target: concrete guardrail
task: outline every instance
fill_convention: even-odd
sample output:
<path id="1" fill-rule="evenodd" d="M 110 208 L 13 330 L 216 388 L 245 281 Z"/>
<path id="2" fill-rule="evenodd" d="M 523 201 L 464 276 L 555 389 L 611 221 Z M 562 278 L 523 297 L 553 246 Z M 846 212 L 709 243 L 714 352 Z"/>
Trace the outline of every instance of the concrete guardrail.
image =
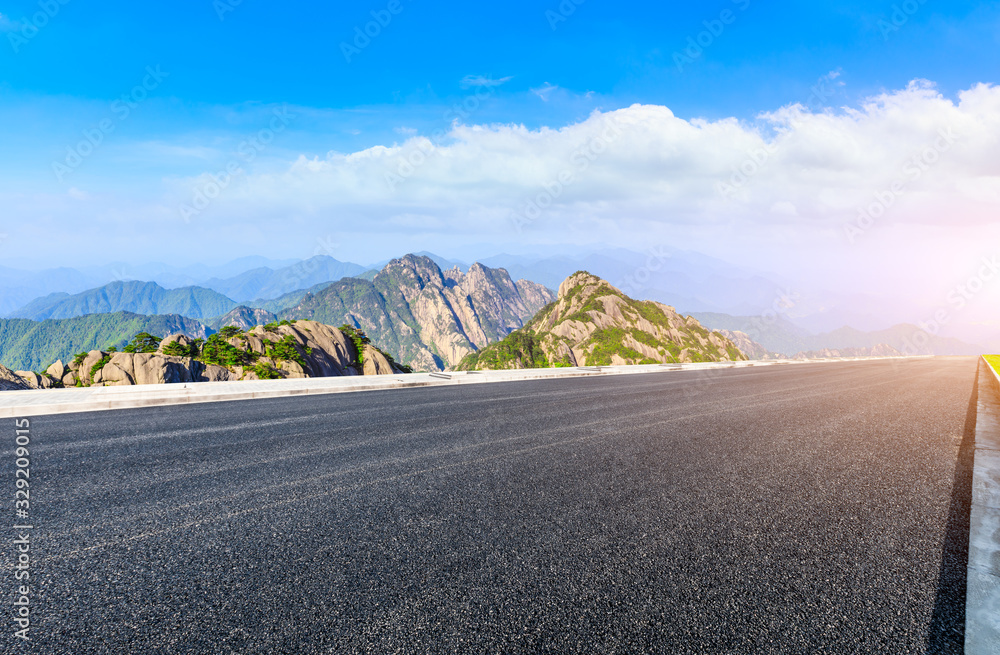
<path id="1" fill-rule="evenodd" d="M 978 394 L 970 523 L 966 613 L 966 653 L 974 655 L 1000 654 L 1000 376 L 986 359 L 981 358 L 978 369 Z"/>

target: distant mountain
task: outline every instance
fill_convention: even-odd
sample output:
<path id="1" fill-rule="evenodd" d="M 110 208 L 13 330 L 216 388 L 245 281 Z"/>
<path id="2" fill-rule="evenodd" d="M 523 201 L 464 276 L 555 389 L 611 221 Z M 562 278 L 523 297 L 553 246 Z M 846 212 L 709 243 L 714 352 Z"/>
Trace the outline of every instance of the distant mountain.
<path id="1" fill-rule="evenodd" d="M 91 314 L 99 314 L 123 311 L 139 314 L 177 314 L 196 319 L 218 316 L 232 310 L 238 304 L 213 290 L 195 287 L 167 290 L 154 282 L 114 282 L 101 287 L 73 295 L 57 293 L 36 300 L 10 314 L 10 318 L 24 318 L 36 321 L 69 318 Z"/>
<path id="2" fill-rule="evenodd" d="M 812 334 L 791 322 L 782 315 L 772 313 L 753 316 L 734 316 L 722 313 L 704 312 L 692 312 L 691 315 L 707 327 L 714 330 L 724 330 L 744 333 L 748 338 L 762 346 L 769 351 L 788 357 L 798 352 L 813 349 Z"/>
<path id="3" fill-rule="evenodd" d="M 4 316 L 34 300 L 53 293 L 75 294 L 116 281 L 142 280 L 154 282 L 167 289 L 189 286 L 200 286 L 201 281 L 212 278 L 229 278 L 254 268 L 267 267 L 278 269 L 292 265 L 297 260 L 277 260 L 256 256 L 251 256 L 220 264 L 173 265 L 160 263 L 134 264 L 115 262 L 76 269 L 65 267 L 32 271 L 0 267 L 0 316 Z"/>
<path id="4" fill-rule="evenodd" d="M 982 347 L 951 338 L 945 338 L 928 334 L 915 325 L 900 324 L 884 330 L 866 332 L 847 327 L 820 334 L 811 334 L 779 315 L 745 316 L 734 316 L 717 313 L 694 313 L 693 316 L 712 329 L 739 331 L 747 334 L 749 338 L 771 351 L 790 357 L 799 354 L 821 356 L 821 352 L 834 350 L 853 352 L 852 356 L 868 351 L 890 354 L 895 351 L 907 355 L 977 355 L 986 351 Z"/>
<path id="5" fill-rule="evenodd" d="M 0 266 L 0 316 L 5 316 L 37 298 L 57 292 L 66 293 L 75 293 L 100 285 L 108 280 L 97 281 L 75 269 L 61 268 L 37 272 L 31 271 L 23 271 Z"/>
<path id="6" fill-rule="evenodd" d="M 343 279 L 314 294 L 307 294 L 299 304 L 279 313 L 280 318 L 314 320 L 332 325 L 349 324 L 362 329 L 382 347 L 399 355 L 401 361 L 417 370 L 440 370 L 457 363 L 465 355 L 501 338 L 521 326 L 555 296 L 542 285 L 522 280 L 514 282 L 506 271 L 474 263 L 465 274 L 458 268 L 443 271 L 431 258 L 409 255 L 390 262 L 369 281 L 355 277 Z"/>
<path id="7" fill-rule="evenodd" d="M 40 370 L 58 360 L 68 361 L 77 353 L 114 346 L 120 348 L 127 344 L 134 335 L 144 331 L 159 337 L 181 333 L 193 338 L 206 338 L 211 331 L 198 321 L 178 315 L 143 316 L 126 312 L 117 312 L 109 314 L 96 314 L 61 320 L 47 320 L 40 322 L 23 319 L 0 319 L 0 364 L 14 370 Z"/>
<path id="8" fill-rule="evenodd" d="M 316 284 L 306 289 L 298 289 L 272 299 L 256 299 L 245 303 L 246 306 L 262 309 L 271 312 L 276 313 L 288 308 L 296 305 L 308 294 L 315 294 L 334 283 L 327 281 Z"/>
<path id="9" fill-rule="evenodd" d="M 621 289 L 624 293 L 665 303 L 685 312 L 706 311 L 721 311 L 729 313 L 757 313 L 769 308 L 782 293 L 781 285 L 763 275 L 699 253 L 672 248 L 656 247 L 644 253 L 623 249 L 608 249 L 580 256 L 535 257 L 499 255 L 481 260 L 484 265 L 505 268 L 513 277 L 533 280 L 554 289 L 568 276 L 577 270 L 586 270 Z"/>
<path id="10" fill-rule="evenodd" d="M 673 308 L 656 302 L 634 300 L 607 282 L 587 272 L 576 272 L 560 285 L 557 300 L 544 308 L 521 329 L 465 358 L 456 368 L 460 370 L 484 370 L 538 368 L 557 366 L 591 366 L 746 360 L 744 356 L 733 343 L 720 334 L 711 332 L 700 325 L 697 320 L 679 315 Z"/>
<path id="11" fill-rule="evenodd" d="M 797 353 L 793 359 L 838 358 L 869 357 L 897 357 L 905 355 L 898 350 L 885 344 L 879 344 L 873 347 L 834 349 L 827 349 Z"/>
<path id="12" fill-rule="evenodd" d="M 256 326 L 262 326 L 277 321 L 278 317 L 274 314 L 266 310 L 244 306 L 239 306 L 223 316 L 208 320 L 206 324 L 215 331 L 220 331 L 223 327 L 234 326 L 243 330 L 249 330 Z"/>
<path id="13" fill-rule="evenodd" d="M 784 355 L 770 351 L 761 344 L 752 340 L 745 332 L 721 329 L 716 331 L 733 342 L 740 351 L 750 360 L 763 360 L 784 358 Z"/>
<path id="14" fill-rule="evenodd" d="M 265 267 L 249 270 L 231 278 L 213 278 L 202 282 L 201 286 L 214 290 L 239 302 L 255 300 L 268 300 L 318 284 L 335 281 L 362 273 L 367 268 L 348 262 L 341 262 L 329 256 L 317 256 L 277 270 Z"/>

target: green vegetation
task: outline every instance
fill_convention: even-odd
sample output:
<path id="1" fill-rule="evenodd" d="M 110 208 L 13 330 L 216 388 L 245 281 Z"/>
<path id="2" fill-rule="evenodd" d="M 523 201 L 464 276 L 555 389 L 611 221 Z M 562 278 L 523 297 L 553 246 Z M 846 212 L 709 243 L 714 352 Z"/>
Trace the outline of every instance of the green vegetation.
<path id="1" fill-rule="evenodd" d="M 358 364 L 363 366 L 363 354 L 365 345 L 370 344 L 370 340 L 363 331 L 348 324 L 343 324 L 338 329 L 342 332 L 352 341 L 355 346 Z"/>
<path id="2" fill-rule="evenodd" d="M 594 345 L 587 358 L 587 364 L 593 366 L 608 366 L 613 364 L 612 356 L 617 355 L 636 364 L 654 364 L 658 361 L 646 357 L 641 353 L 624 344 L 624 339 L 628 333 L 622 328 L 613 327 L 611 328 L 595 330 L 586 343 Z"/>
<path id="3" fill-rule="evenodd" d="M 457 368 L 461 370 L 473 370 L 482 369 L 497 370 L 527 368 L 548 368 L 550 364 L 542 348 L 541 343 L 532 332 L 523 329 L 512 332 L 504 339 L 465 357 Z"/>
<path id="4" fill-rule="evenodd" d="M 280 379 L 282 377 L 278 371 L 266 363 L 260 362 L 250 368 L 261 380 L 276 379 Z"/>
<path id="5" fill-rule="evenodd" d="M 101 359 L 92 366 L 89 373 L 89 379 L 93 380 L 96 375 L 98 371 L 102 370 L 111 360 L 111 355 L 104 355 Z"/>
<path id="6" fill-rule="evenodd" d="M 264 326 L 264 329 L 269 332 L 275 332 L 279 326 L 288 326 L 292 325 L 297 321 L 284 319 L 284 320 L 269 323 Z"/>
<path id="7" fill-rule="evenodd" d="M 206 327 L 197 321 L 179 316 L 143 316 L 122 312 L 112 314 L 93 314 L 70 319 L 48 320 L 40 322 L 23 319 L 0 319 L 0 363 L 13 370 L 33 370 L 44 369 L 57 360 L 68 362 L 72 361 L 76 353 L 102 349 L 107 352 L 113 347 L 119 350 L 129 343 L 134 335 L 141 332 L 162 336 L 177 333 L 183 333 L 193 336 L 205 336 Z"/>
<path id="8" fill-rule="evenodd" d="M 256 363 L 259 356 L 251 351 L 240 349 L 231 344 L 226 340 L 242 335 L 242 331 L 235 328 L 225 328 L 220 332 L 210 336 L 201 349 L 200 360 L 207 364 L 221 366 L 229 368 L 252 366 Z M 226 338 L 226 334 L 231 335 Z"/>
<path id="9" fill-rule="evenodd" d="M 162 354 L 170 356 L 196 358 L 200 356 L 200 351 L 201 347 L 204 343 L 204 339 L 194 339 L 189 345 L 185 346 L 176 341 L 171 342 L 162 348 Z"/>
<path id="10" fill-rule="evenodd" d="M 300 351 L 297 343 L 291 335 L 285 335 L 279 342 L 267 341 L 270 345 L 266 347 L 266 356 L 276 361 L 286 360 L 296 362 L 305 369 L 306 363 L 305 358 Z"/>
<path id="11" fill-rule="evenodd" d="M 124 352 L 129 353 L 156 353 L 162 340 L 162 339 L 154 336 L 146 332 L 141 332 L 134 336 L 128 345 L 124 348 Z"/>
<path id="12" fill-rule="evenodd" d="M 1000 374 L 1000 355 L 983 355 L 986 360 L 997 373 Z"/>

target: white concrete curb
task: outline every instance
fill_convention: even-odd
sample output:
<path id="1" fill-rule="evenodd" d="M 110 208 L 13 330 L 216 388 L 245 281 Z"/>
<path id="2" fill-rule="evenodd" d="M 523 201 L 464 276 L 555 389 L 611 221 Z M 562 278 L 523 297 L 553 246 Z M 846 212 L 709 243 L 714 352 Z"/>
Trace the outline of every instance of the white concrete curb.
<path id="1" fill-rule="evenodd" d="M 966 611 L 966 632 L 965 653 L 974 655 L 1000 653 L 1000 377 L 985 359 L 980 359 L 978 374 L 978 394 L 970 524 Z"/>
<path id="2" fill-rule="evenodd" d="M 776 365 L 900 358 L 847 358 L 814 360 L 773 360 L 734 362 L 539 369 L 500 371 L 429 373 L 401 375 L 363 376 L 229 382 L 211 382 L 182 384 L 11 391 L 0 393 L 0 418 L 11 418 L 156 406 L 270 398 L 300 395 L 326 394 L 416 387 L 560 378 L 733 368 Z"/>

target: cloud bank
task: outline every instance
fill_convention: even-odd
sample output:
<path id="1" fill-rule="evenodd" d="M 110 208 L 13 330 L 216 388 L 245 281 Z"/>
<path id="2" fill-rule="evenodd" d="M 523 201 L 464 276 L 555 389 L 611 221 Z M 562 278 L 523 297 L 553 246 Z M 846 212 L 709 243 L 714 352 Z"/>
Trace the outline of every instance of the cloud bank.
<path id="1" fill-rule="evenodd" d="M 956 101 L 943 97 L 929 82 L 916 81 L 907 88 L 870 98 L 858 107 L 813 112 L 798 103 L 758 116 L 756 121 L 681 119 L 664 106 L 640 105 L 593 114 L 581 122 L 559 128 L 528 129 L 522 125 L 452 125 L 442 139 L 416 135 L 400 143 L 347 153 L 331 152 L 322 158 L 299 158 L 281 171 L 253 174 L 220 195 L 211 211 L 221 216 L 282 215 L 319 215 L 363 219 L 370 230 L 445 230 L 526 239 L 552 233 L 586 232 L 602 226 L 629 240 L 648 230 L 720 226 L 740 230 L 782 229 L 806 237 L 820 233 L 852 244 L 890 226 L 972 227 L 995 223 L 1000 191 L 1000 161 L 995 157 L 1000 130 L 1000 88 L 983 84 L 960 93 Z M 191 188 L 207 180 L 174 180 L 177 203 L 185 202 Z"/>

